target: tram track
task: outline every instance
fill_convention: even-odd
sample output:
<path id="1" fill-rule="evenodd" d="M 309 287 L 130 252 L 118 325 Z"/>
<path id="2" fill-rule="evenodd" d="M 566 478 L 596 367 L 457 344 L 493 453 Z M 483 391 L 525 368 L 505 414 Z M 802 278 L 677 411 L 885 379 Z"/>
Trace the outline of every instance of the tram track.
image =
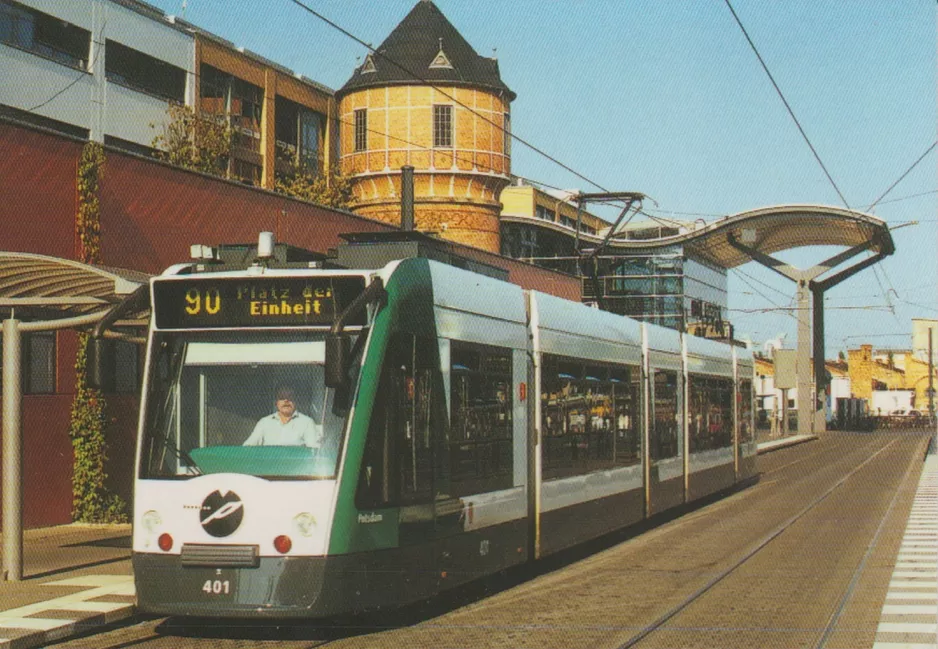
<path id="1" fill-rule="evenodd" d="M 825 649 L 844 612 L 846 607 L 854 595 L 858 582 L 869 559 L 877 547 L 880 537 L 902 493 L 901 489 L 897 489 L 894 494 L 866 551 L 858 564 L 844 593 L 836 609 L 830 618 L 814 649 Z M 915 466 L 914 463 L 910 463 L 899 485 L 906 485 Z"/>
<path id="2" fill-rule="evenodd" d="M 711 594 L 726 580 L 793 529 L 797 525 L 842 491 L 843 487 L 850 482 L 880 471 L 882 464 L 891 461 L 895 454 L 888 452 L 903 439 L 897 437 L 833 484 L 794 515 L 786 520 L 747 551 L 678 604 L 665 612 L 648 625 L 617 646 L 616 649 L 651 646 L 674 646 L 653 636 L 663 632 L 672 636 L 679 632 L 683 638 L 694 631 L 704 634 L 714 632 L 714 628 L 694 623 L 674 624 L 685 611 Z M 880 538 L 894 512 L 901 495 L 909 493 L 909 477 L 918 464 L 914 461 L 907 466 L 894 491 L 862 556 L 853 568 L 849 578 L 828 614 L 825 625 L 814 628 L 762 629 L 762 641 L 749 637 L 749 646 L 773 646 L 766 636 L 791 633 L 797 630 L 814 636 L 814 640 L 808 643 L 799 642 L 796 646 L 812 647 L 816 649 L 826 649 L 856 591 L 857 586 L 872 555 L 878 548 Z M 742 625 L 732 630 L 740 635 L 754 633 L 754 629 Z M 779 468 L 785 468 L 799 463 L 797 460 Z M 704 642 L 696 643 L 692 646 L 712 646 Z M 726 595 L 714 597 L 719 600 L 727 599 Z M 723 627 L 722 633 L 731 630 Z"/>
<path id="3" fill-rule="evenodd" d="M 145 620 L 118 633 L 96 636 L 62 646 L 95 649 L 206 647 L 220 649 L 265 646 L 342 649 L 382 646 L 435 647 L 445 646 L 506 648 L 527 647 L 731 647 L 739 635 L 751 635 L 741 646 L 818 647 L 853 646 L 837 631 L 856 622 L 854 598 L 867 596 L 867 574 L 882 562 L 876 553 L 893 541 L 887 518 L 903 515 L 903 487 L 917 462 L 908 460 L 912 445 L 925 449 L 905 436 L 849 435 L 778 456 L 775 466 L 768 463 L 762 475 L 773 478 L 714 502 L 638 535 L 518 578 L 476 587 L 465 597 L 406 610 L 322 625 L 310 622 L 280 629 L 239 625 L 184 629 L 172 620 Z M 863 527 L 863 541 L 831 545 L 830 552 L 850 557 L 849 567 L 838 567 L 837 595 L 818 598 L 819 619 L 788 618 L 789 610 L 773 612 L 757 602 L 750 614 L 767 628 L 754 630 L 744 617 L 733 618 L 705 613 L 728 606 L 724 588 L 736 593 L 759 588 L 758 582 L 779 578 L 755 564 L 772 565 L 813 535 L 829 535 L 836 528 Z M 855 506 L 877 511 L 875 520 L 854 523 L 844 499 L 857 498 L 848 487 L 860 483 L 887 493 L 875 502 L 865 500 Z M 790 560 L 805 563 L 821 559 L 805 546 L 806 556 Z M 792 643 L 794 632 L 812 639 Z M 799 494 L 813 494 L 810 502 L 799 501 Z M 803 589 L 820 588 L 807 578 Z M 786 595 L 794 586 L 782 583 Z M 832 571 L 818 567 L 821 577 Z"/>

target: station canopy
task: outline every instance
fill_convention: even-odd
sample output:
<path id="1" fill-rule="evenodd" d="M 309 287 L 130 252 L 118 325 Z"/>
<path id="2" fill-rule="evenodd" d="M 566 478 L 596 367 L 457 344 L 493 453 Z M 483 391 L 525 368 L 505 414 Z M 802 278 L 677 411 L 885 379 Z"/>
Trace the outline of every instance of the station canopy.
<path id="1" fill-rule="evenodd" d="M 840 246 L 853 247 L 867 245 L 871 251 L 888 255 L 894 253 L 894 245 L 887 223 L 877 217 L 853 210 L 828 206 L 810 205 L 781 205 L 739 213 L 711 222 L 698 221 L 698 227 L 684 231 L 677 235 L 655 239 L 637 240 L 623 239 L 619 233 L 610 241 L 610 248 L 620 253 L 643 253 L 666 246 L 681 245 L 686 252 L 725 268 L 732 268 L 748 263 L 752 258 L 729 243 L 732 238 L 750 248 L 768 254 L 784 250 L 809 246 Z"/>
<path id="2" fill-rule="evenodd" d="M 66 259 L 21 252 L 0 252 L 0 314 L 4 318 L 12 316 L 27 320 L 45 319 L 49 320 L 90 315 L 107 310 L 148 281 L 149 275 L 135 271 L 90 265 Z"/>

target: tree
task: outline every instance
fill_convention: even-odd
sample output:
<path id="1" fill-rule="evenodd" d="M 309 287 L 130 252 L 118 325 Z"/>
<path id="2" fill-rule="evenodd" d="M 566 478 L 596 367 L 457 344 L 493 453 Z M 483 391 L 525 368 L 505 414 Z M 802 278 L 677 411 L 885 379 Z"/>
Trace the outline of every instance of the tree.
<path id="1" fill-rule="evenodd" d="M 354 202 L 351 177 L 342 175 L 336 168 L 332 168 L 328 174 L 316 174 L 308 168 L 294 162 L 289 172 L 285 174 L 278 174 L 275 181 L 275 191 L 303 200 L 334 208 L 349 209 Z"/>
<path id="2" fill-rule="evenodd" d="M 159 159 L 181 167 L 221 177 L 227 177 L 233 139 L 233 132 L 224 117 L 196 110 L 191 107 L 173 103 L 167 109 L 168 121 L 162 125 L 162 132 L 153 139 L 152 146 L 158 150 L 155 155 Z"/>

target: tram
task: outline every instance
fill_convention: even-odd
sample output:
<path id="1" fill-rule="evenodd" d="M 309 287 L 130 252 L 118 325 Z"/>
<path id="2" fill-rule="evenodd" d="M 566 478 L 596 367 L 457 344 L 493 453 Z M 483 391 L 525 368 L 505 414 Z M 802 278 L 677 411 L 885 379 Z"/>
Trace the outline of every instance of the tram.
<path id="1" fill-rule="evenodd" d="M 427 259 L 410 257 L 376 270 L 277 269 L 255 266 L 242 271 L 199 272 L 194 264 L 175 267 L 150 281 L 151 310 L 136 462 L 132 558 L 139 610 L 152 614 L 254 618 L 319 617 L 415 601 L 488 574 L 540 558 L 753 478 L 756 470 L 752 404 L 753 361 L 745 350 L 638 322 Z M 315 434 L 255 441 L 265 416 L 273 426 L 301 423 Z M 277 421 L 290 400 L 294 410 Z"/>

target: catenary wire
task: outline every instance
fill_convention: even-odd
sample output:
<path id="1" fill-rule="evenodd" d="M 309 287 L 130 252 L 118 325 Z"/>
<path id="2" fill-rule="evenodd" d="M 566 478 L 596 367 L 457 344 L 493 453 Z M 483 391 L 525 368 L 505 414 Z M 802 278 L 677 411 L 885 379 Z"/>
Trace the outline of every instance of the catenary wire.
<path id="1" fill-rule="evenodd" d="M 28 112 L 34 112 L 44 107 L 66 92 L 84 78 L 92 74 L 89 69 L 94 69 L 103 47 L 99 42 L 95 50 L 95 56 L 89 64 L 87 68 L 79 70 L 79 74 L 70 82 L 61 89 L 44 101 L 28 109 Z M 101 38 L 104 38 L 105 31 L 107 24 L 106 18 L 102 23 L 101 30 Z"/>
<path id="2" fill-rule="evenodd" d="M 891 192 L 920 162 L 938 145 L 938 141 L 934 141 L 930 146 L 898 179 L 883 192 L 881 196 L 874 201 L 866 210 L 868 212 L 872 210 L 875 206 L 881 202 L 883 198 Z"/>
<path id="3" fill-rule="evenodd" d="M 828 170 L 794 112 L 745 27 L 729 0 L 724 0 L 738 26 L 742 32 L 789 114 L 828 180 L 847 209 L 851 209 L 849 204 Z M 881 272 L 888 283 L 892 285 L 885 271 L 874 265 L 873 272 L 883 292 L 884 297 L 895 317 L 895 313 L 885 289 L 882 289 L 882 283 L 878 277 Z M 904 173 L 900 180 L 906 175 Z"/>
<path id="4" fill-rule="evenodd" d="M 846 207 L 850 209 L 849 204 L 824 164 L 821 158 L 774 78 L 768 67 L 729 0 L 724 0 L 732 15 L 759 61 L 762 67 L 783 103 L 785 107 L 827 178 Z"/>

